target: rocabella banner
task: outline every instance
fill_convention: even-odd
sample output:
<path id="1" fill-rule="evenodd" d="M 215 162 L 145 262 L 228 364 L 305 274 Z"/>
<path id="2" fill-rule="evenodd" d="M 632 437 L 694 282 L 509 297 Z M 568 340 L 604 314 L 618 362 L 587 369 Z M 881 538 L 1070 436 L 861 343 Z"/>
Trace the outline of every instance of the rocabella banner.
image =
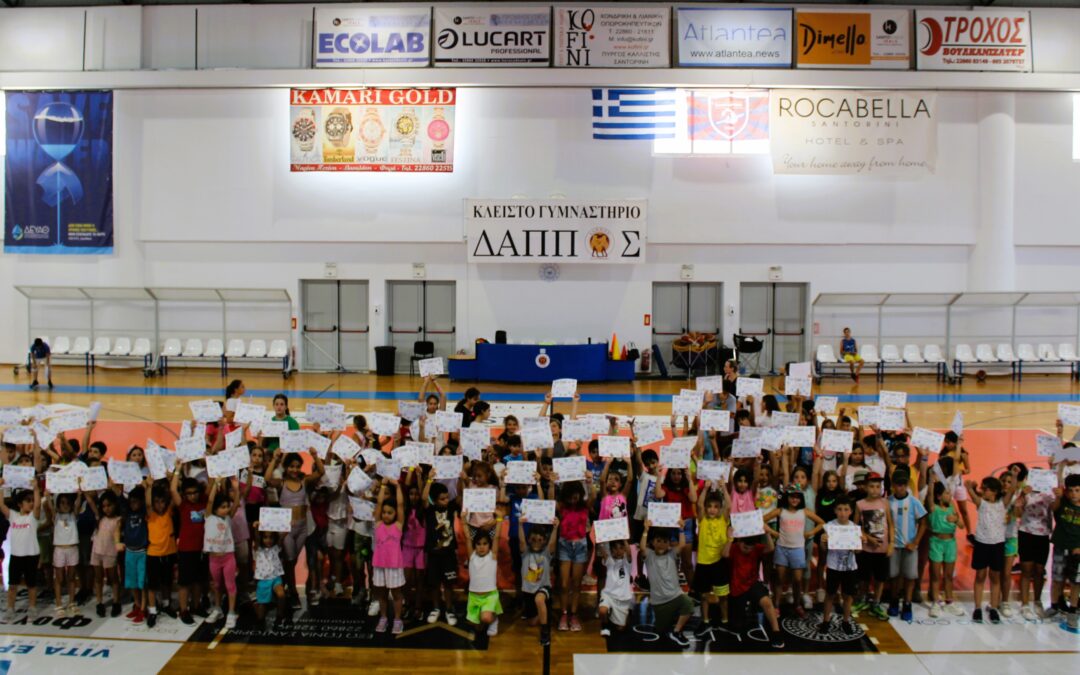
<path id="1" fill-rule="evenodd" d="M 113 251 L 113 203 L 112 182 L 113 130 L 112 91 L 60 91 L 56 92 L 6 92 L 5 212 L 4 251 L 10 253 L 57 254 L 107 254 Z"/>
<path id="2" fill-rule="evenodd" d="M 551 15 L 549 7 L 471 6 L 435 7 L 435 66 L 550 66 L 550 31 Z"/>
<path id="3" fill-rule="evenodd" d="M 866 174 L 909 177 L 925 176 L 935 170 L 937 130 L 935 94 L 929 92 L 813 90 L 772 90 L 770 98 L 770 144 L 775 174 Z"/>
<path id="4" fill-rule="evenodd" d="M 465 229 L 469 263 L 526 263 L 549 262 L 612 264 L 644 262 L 646 244 L 647 200 L 530 200 L 509 199 L 505 200 L 465 200 Z"/>
<path id="5" fill-rule="evenodd" d="M 335 7 L 315 9 L 314 66 L 323 68 L 392 67 L 422 67 L 430 64 L 430 40 L 431 10 L 427 7 L 404 7 L 397 9 L 336 8 Z"/>

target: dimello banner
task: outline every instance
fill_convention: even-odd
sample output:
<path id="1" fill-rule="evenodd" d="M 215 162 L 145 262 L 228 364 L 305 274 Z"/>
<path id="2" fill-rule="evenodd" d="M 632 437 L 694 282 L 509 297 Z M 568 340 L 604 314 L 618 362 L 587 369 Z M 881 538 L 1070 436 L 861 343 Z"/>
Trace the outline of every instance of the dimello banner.
<path id="1" fill-rule="evenodd" d="M 915 177 L 933 173 L 936 162 L 936 94 L 924 92 L 861 91 L 775 90 L 770 95 L 770 140 L 774 171 L 778 174 L 866 174 Z"/>

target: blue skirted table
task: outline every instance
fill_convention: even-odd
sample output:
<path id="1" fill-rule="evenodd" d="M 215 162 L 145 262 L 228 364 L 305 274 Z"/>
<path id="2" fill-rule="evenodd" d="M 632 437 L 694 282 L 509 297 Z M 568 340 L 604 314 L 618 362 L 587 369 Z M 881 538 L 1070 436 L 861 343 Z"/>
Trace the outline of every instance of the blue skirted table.
<path id="1" fill-rule="evenodd" d="M 635 374 L 635 360 L 609 360 L 607 343 L 572 345 L 522 345 L 477 343 L 475 358 L 449 358 L 449 379 L 483 381 L 545 383 L 562 378 L 572 378 L 582 382 L 621 381 L 633 381 Z"/>

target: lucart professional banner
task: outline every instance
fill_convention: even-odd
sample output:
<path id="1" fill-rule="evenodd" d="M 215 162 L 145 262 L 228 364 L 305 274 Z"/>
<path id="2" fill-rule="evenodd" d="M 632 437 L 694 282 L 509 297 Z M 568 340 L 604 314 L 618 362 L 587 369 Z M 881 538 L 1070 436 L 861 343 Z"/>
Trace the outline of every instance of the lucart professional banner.
<path id="1" fill-rule="evenodd" d="M 770 100 L 770 140 L 774 172 L 780 174 L 865 174 L 899 176 L 921 176 L 934 171 L 936 160 L 936 94 L 923 92 L 861 91 L 772 90 Z"/>
<path id="2" fill-rule="evenodd" d="M 431 8 L 402 7 L 398 9 L 330 8 L 315 9 L 314 63 L 316 67 L 422 67 L 430 64 L 430 34 Z"/>
<path id="3" fill-rule="evenodd" d="M 452 172 L 454 151 L 456 89 L 370 89 L 294 89 L 290 91 L 290 162 L 292 171 L 359 171 Z"/>
<path id="4" fill-rule="evenodd" d="M 909 69 L 911 64 L 911 13 L 907 10 L 884 9 L 840 11 L 798 9 L 795 16 L 796 59 L 798 68 L 852 68 Z"/>
<path id="5" fill-rule="evenodd" d="M 747 67 L 790 67 L 792 62 L 791 45 L 792 10 L 776 8 L 748 9 L 725 9 L 702 7 L 678 7 L 678 61 L 680 66 Z"/>
<path id="6" fill-rule="evenodd" d="M 552 262 L 609 264 L 642 262 L 645 256 L 646 238 L 646 200 L 527 200 L 508 199 L 504 200 L 465 200 L 465 227 L 469 263 L 521 263 Z"/>
<path id="7" fill-rule="evenodd" d="M 1003 11 L 917 10 L 915 16 L 918 52 L 916 63 L 918 70 L 963 70 L 1028 72 L 1032 71 L 1030 17 L 1028 11 Z"/>
<path id="8" fill-rule="evenodd" d="M 605 6 L 555 7 L 555 65 L 562 67 L 670 67 L 670 9 L 666 7 L 629 6 Z"/>
<path id="9" fill-rule="evenodd" d="M 469 6 L 461 7 L 435 7 L 435 66 L 459 65 L 486 66 L 550 66 L 550 8 Z"/>
<path id="10" fill-rule="evenodd" d="M 66 92 L 6 92 L 5 216 L 4 251 L 10 253 L 63 254 L 105 254 L 113 251 L 112 136 L 112 91 L 70 91 Z"/>

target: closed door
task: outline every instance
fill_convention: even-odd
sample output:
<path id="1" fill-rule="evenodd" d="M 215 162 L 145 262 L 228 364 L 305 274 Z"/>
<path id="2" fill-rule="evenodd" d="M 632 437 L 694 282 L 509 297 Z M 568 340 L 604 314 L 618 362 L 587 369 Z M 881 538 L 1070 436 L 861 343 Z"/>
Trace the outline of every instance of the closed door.
<path id="1" fill-rule="evenodd" d="M 715 334 L 722 343 L 722 284 L 709 282 L 687 283 L 658 283 L 653 284 L 653 344 L 658 345 L 665 362 L 670 364 L 672 360 L 672 343 L 686 332 L 697 332 Z"/>
<path id="2" fill-rule="evenodd" d="M 397 348 L 395 356 L 395 371 L 408 373 L 415 342 L 428 341 L 433 342 L 436 356 L 448 356 L 454 352 L 456 325 L 455 321 L 456 313 L 455 303 L 456 283 L 451 281 L 390 281 L 388 285 L 389 310 L 388 315 L 388 343 Z"/>
<path id="3" fill-rule="evenodd" d="M 760 367 L 770 373 L 780 373 L 786 363 L 803 361 L 805 357 L 807 285 L 799 283 L 742 283 L 740 291 L 740 333 L 760 339 L 764 344 L 760 357 Z"/>
<path id="4" fill-rule="evenodd" d="M 306 280 L 301 282 L 303 323 L 301 329 L 302 341 L 303 369 L 310 371 L 366 370 L 368 362 L 368 281 Z"/>

